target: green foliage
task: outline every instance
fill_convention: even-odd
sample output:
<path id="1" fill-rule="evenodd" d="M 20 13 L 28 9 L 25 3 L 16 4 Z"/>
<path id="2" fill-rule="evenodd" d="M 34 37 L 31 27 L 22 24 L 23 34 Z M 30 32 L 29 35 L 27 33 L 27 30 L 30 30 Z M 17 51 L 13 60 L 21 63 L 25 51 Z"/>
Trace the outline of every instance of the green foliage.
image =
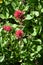
<path id="1" fill-rule="evenodd" d="M 41 0 L 2 0 L 2 2 L 0 2 L 0 65 L 5 65 L 3 64 L 7 65 L 11 65 L 9 64 L 16 65 L 37 65 L 32 61 L 38 60 L 36 59 L 42 57 L 41 54 L 43 55 L 43 1 Z M 24 16 L 25 18 L 21 21 L 22 20 L 18 20 L 14 17 L 14 13 L 16 10 L 20 10 L 25 12 Z M 17 30 L 18 30 L 21 29 L 24 31 L 24 35 L 23 38 L 19 39 L 16 39 L 15 32 Z M 12 27 L 12 30 L 9 32 L 8 32 L 4 30 L 3 31 L 3 27 L 4 25 L 8 25 Z"/>

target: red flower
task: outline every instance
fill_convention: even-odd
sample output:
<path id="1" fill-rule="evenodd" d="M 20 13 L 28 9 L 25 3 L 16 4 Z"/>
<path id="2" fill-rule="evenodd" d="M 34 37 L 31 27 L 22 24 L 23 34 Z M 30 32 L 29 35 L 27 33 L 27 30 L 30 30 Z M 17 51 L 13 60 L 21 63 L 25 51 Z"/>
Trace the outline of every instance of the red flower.
<path id="1" fill-rule="evenodd" d="M 14 15 L 16 19 L 23 19 L 24 17 L 24 12 L 19 10 L 18 10 L 14 12 Z"/>
<path id="2" fill-rule="evenodd" d="M 5 26 L 7 25 L 3 26 L 3 29 L 7 31 L 10 31 L 11 29 L 11 27 L 9 26 Z"/>
<path id="3" fill-rule="evenodd" d="M 19 38 L 23 37 L 24 32 L 21 30 L 17 30 L 15 34 L 17 38 Z"/>

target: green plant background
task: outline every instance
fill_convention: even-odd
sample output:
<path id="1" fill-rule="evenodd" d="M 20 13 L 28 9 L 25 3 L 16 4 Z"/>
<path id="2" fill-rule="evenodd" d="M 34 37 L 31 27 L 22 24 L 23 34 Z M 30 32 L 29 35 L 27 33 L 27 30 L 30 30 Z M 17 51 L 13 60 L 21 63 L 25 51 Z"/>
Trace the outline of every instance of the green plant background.
<path id="1" fill-rule="evenodd" d="M 9 64 L 16 65 L 42 65 L 43 61 L 43 0 L 2 0 L 2 3 L 0 3 L 0 65 L 5 65 L 3 64 L 7 65 L 11 65 Z M 20 10 L 25 12 L 25 16 L 24 14 L 25 18 L 25 19 L 22 20 L 23 25 L 22 23 L 22 25 L 18 23 L 21 21 L 17 20 L 16 19 L 14 16 L 15 9 L 16 10 Z M 17 29 L 22 29 L 24 31 L 25 35 L 22 39 L 18 40 L 18 38 L 17 40 L 14 34 L 16 30 L 19 30 Z M 2 29 L 3 24 L 4 25 L 10 25 L 12 27 L 12 31 L 11 32 L 7 32 Z"/>

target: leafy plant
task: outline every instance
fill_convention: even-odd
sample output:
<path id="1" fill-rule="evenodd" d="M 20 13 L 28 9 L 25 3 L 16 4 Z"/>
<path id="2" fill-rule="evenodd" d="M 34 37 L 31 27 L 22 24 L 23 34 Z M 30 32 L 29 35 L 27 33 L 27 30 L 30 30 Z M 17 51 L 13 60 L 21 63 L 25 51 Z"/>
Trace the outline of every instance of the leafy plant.
<path id="1" fill-rule="evenodd" d="M 3 64 L 7 65 L 11 65 L 9 64 L 16 65 L 40 65 L 40 62 L 39 64 L 38 59 L 42 57 L 43 53 L 43 1 L 41 0 L 0 0 L 0 65 L 5 65 Z"/>

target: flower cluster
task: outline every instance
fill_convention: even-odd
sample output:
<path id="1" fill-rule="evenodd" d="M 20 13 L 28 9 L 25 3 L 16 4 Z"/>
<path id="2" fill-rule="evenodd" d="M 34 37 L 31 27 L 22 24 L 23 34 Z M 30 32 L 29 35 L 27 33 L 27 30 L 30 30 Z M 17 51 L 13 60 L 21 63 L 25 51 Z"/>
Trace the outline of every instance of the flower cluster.
<path id="1" fill-rule="evenodd" d="M 22 37 L 24 32 L 21 30 L 17 30 L 15 33 L 15 34 L 17 38 L 21 38 Z M 10 32 L 12 28 L 13 27 L 4 25 L 3 28 L 3 30 L 8 31 Z"/>
<path id="2" fill-rule="evenodd" d="M 24 12 L 22 11 L 18 10 L 14 12 L 14 15 L 16 19 L 22 19 L 24 16 Z M 18 30 L 15 32 L 15 36 L 20 39 L 21 38 L 23 37 L 24 32 L 22 30 Z M 12 29 L 12 27 L 10 26 L 4 25 L 3 28 L 3 30 L 10 32 Z"/>
<path id="3" fill-rule="evenodd" d="M 15 18 L 18 19 L 23 19 L 24 17 L 24 12 L 20 10 L 16 10 L 14 13 Z"/>

